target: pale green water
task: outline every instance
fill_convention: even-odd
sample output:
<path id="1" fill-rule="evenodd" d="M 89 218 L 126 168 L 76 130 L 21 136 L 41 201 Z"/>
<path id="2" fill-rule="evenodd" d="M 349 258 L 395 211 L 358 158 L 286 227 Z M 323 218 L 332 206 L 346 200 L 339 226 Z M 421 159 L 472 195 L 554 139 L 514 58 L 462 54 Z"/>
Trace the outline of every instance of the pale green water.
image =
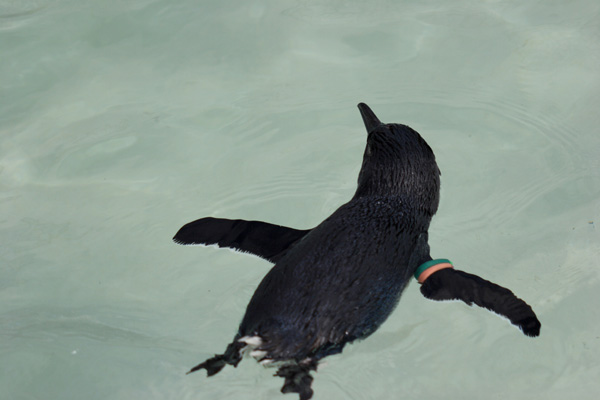
<path id="1" fill-rule="evenodd" d="M 600 389 L 600 239 L 600 131 L 600 3 L 594 0 L 564 2 L 472 1 L 151 1 L 0 0 L 0 399 L 297 399 L 278 392 L 283 380 L 249 360 L 208 380 L 203 374 L 183 375 L 192 366 L 224 348 L 234 333 L 250 295 L 270 265 L 256 258 L 208 248 L 176 246 L 170 239 L 182 224 L 203 216 L 258 219 L 306 229 L 315 225 L 352 196 L 366 138 L 356 103 L 366 101 L 384 121 L 407 123 L 422 133 L 436 153 L 442 173 L 442 202 L 429 234 L 433 257 L 450 257 L 458 267 L 506 286 L 532 305 L 543 324 L 541 336 L 532 340 L 493 314 L 456 303 L 434 303 L 423 299 L 412 282 L 394 314 L 374 336 L 334 357 L 315 375 L 315 399 L 595 399 Z"/>

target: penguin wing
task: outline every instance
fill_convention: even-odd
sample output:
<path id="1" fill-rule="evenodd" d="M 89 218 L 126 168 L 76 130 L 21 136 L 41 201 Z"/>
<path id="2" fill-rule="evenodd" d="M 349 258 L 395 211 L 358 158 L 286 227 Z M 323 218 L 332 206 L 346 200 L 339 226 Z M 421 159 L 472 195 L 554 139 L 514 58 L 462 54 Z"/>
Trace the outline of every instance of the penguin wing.
<path id="1" fill-rule="evenodd" d="M 306 235 L 311 230 L 300 230 L 259 221 L 233 220 L 208 217 L 188 223 L 181 228 L 173 238 L 176 243 L 184 245 L 211 245 L 216 244 L 220 247 L 226 247 L 243 252 L 251 253 L 274 263 L 281 258 L 285 252 L 292 244 Z"/>
<path id="2" fill-rule="evenodd" d="M 434 273 L 425 280 L 420 289 L 422 294 L 428 299 L 437 300 L 461 300 L 470 306 L 474 303 L 479 306 L 487 309 L 509 319 L 511 323 L 519 327 L 524 334 L 531 337 L 539 336 L 541 324 L 530 306 L 522 300 L 516 297 L 510 290 L 483 279 L 475 275 L 469 274 L 459 270 L 449 269 L 442 269 Z"/>

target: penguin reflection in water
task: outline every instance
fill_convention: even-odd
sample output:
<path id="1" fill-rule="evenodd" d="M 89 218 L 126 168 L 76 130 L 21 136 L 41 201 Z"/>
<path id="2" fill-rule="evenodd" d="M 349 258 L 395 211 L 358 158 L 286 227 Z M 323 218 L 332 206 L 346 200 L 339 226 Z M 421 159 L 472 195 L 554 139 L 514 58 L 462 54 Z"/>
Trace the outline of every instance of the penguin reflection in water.
<path id="1" fill-rule="evenodd" d="M 448 259 L 432 259 L 428 243 L 428 228 L 439 204 L 440 174 L 433 152 L 418 132 L 403 124 L 383 124 L 366 104 L 360 103 L 359 107 L 368 135 L 356 192 L 350 200 L 313 229 L 301 230 L 259 221 L 219 219 L 208 217 L 185 224 L 173 238 L 179 244 L 216 245 L 254 254 L 275 264 L 262 280 L 251 299 L 237 332 L 223 354 L 216 355 L 191 369 L 188 374 L 204 368 L 211 377 L 228 364 L 236 367 L 246 352 L 263 365 L 278 366 L 275 376 L 284 378 L 283 393 L 297 392 L 301 400 L 310 399 L 313 395 L 311 374 L 323 358 L 341 352 L 346 344 L 365 338 L 377 330 L 393 311 L 412 275 L 419 281 L 422 295 L 431 300 L 461 300 L 469 305 L 476 304 L 507 318 L 527 336 L 539 336 L 541 325 L 531 307 L 509 290 L 471 274 L 454 269 Z"/>

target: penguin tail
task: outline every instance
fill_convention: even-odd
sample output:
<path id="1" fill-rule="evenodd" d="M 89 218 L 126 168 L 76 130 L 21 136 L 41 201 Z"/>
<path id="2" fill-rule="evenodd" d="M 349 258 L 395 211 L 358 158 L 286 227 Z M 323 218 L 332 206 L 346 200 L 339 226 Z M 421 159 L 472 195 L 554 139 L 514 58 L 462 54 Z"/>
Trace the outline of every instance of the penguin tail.
<path id="1" fill-rule="evenodd" d="M 209 377 L 214 375 L 221 371 L 227 364 L 237 367 L 238 364 L 242 358 L 241 351 L 245 344 L 236 340 L 229 345 L 223 354 L 217 355 L 197 365 L 187 372 L 186 375 L 197 371 L 201 369 L 205 369 Z"/>
<path id="2" fill-rule="evenodd" d="M 308 359 L 298 364 L 286 365 L 280 367 L 274 376 L 284 377 L 285 381 L 281 391 L 283 393 L 299 393 L 299 400 L 308 400 L 312 398 L 313 392 L 311 385 L 314 378 L 310 375 L 310 371 L 316 371 L 317 367 L 317 362 L 311 359 Z"/>

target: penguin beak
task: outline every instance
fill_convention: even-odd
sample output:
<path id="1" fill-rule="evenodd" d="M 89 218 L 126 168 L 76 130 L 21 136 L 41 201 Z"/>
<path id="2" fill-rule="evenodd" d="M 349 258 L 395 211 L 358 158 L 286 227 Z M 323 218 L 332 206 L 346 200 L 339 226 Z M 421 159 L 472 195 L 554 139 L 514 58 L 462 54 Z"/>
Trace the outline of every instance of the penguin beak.
<path id="1" fill-rule="evenodd" d="M 374 130 L 382 124 L 375 114 L 369 107 L 369 106 L 363 103 L 359 103 L 358 106 L 366 128 L 368 133 L 372 132 Z"/>

